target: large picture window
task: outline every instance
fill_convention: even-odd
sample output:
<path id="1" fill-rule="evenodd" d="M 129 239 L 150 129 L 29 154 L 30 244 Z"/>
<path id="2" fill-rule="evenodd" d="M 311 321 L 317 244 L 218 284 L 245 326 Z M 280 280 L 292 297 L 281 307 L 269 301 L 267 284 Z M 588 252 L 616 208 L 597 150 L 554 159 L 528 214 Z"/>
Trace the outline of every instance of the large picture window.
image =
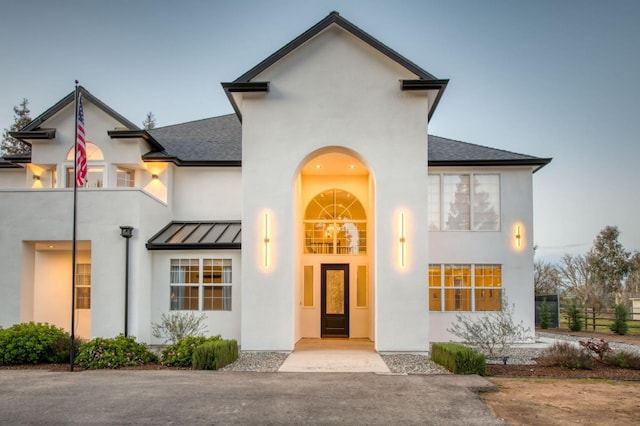
<path id="1" fill-rule="evenodd" d="M 430 174 L 428 182 L 429 210 L 428 215 L 428 225 L 430 231 L 499 231 L 501 224 L 500 201 L 500 174 Z"/>
<path id="2" fill-rule="evenodd" d="M 192 259 L 171 259 L 170 264 L 170 310 L 215 310 L 230 311 L 232 306 L 232 259 L 200 258 Z"/>
<path id="3" fill-rule="evenodd" d="M 502 287 L 502 276 L 501 265 L 491 264 L 478 264 L 474 265 L 466 264 L 430 264 L 428 273 L 429 283 L 429 310 L 434 311 L 501 311 Z"/>
<path id="4" fill-rule="evenodd" d="M 104 155 L 97 145 L 88 141 L 86 144 L 87 160 L 88 171 L 87 172 L 87 180 L 83 188 L 102 188 L 105 184 L 105 174 Z M 66 181 L 65 183 L 67 188 L 73 188 L 75 180 L 73 163 L 71 166 L 66 167 Z M 67 158 L 68 161 L 75 162 L 75 155 L 74 146 L 68 151 Z"/>

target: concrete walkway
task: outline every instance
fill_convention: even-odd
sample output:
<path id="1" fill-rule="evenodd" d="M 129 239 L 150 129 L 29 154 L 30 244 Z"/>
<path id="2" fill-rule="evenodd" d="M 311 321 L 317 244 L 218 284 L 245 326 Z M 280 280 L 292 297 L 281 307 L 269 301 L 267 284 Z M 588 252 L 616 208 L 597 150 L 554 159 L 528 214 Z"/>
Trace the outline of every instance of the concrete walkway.
<path id="1" fill-rule="evenodd" d="M 280 367 L 278 372 L 338 372 L 342 373 L 357 372 L 390 373 L 390 370 L 376 351 L 373 343 L 367 339 L 305 339 L 300 340 L 296 345 L 294 350 Z"/>

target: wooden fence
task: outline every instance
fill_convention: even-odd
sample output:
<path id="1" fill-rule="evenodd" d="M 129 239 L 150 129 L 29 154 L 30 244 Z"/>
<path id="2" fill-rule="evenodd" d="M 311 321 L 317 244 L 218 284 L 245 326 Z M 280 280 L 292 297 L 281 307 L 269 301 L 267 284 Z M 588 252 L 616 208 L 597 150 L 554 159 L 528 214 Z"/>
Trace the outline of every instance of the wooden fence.
<path id="1" fill-rule="evenodd" d="M 598 311 L 593 308 L 585 307 L 582 312 L 583 330 L 598 331 L 610 332 L 610 325 L 615 321 L 615 310 L 611 309 Z M 630 311 L 628 314 L 628 318 L 627 323 L 630 333 L 640 333 L 640 311 L 636 310 L 637 312 Z M 562 326 L 566 327 L 568 322 L 566 308 L 563 307 L 560 309 L 561 321 Z"/>

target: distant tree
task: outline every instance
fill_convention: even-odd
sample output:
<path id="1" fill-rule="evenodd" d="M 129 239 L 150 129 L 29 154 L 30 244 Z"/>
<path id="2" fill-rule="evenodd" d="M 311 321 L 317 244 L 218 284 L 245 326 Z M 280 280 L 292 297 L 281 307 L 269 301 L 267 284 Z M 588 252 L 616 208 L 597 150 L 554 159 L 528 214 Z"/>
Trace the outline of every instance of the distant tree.
<path id="1" fill-rule="evenodd" d="M 145 119 L 142 124 L 144 129 L 146 130 L 150 130 L 155 128 L 156 124 L 156 120 L 154 115 L 152 112 L 148 112 Z"/>
<path id="2" fill-rule="evenodd" d="M 558 269 L 561 285 L 567 296 L 577 299 L 583 305 L 599 305 L 600 295 L 597 288 L 594 283 L 589 263 L 585 255 L 577 255 L 565 254 L 562 258 Z"/>
<path id="3" fill-rule="evenodd" d="M 624 288 L 629 297 L 640 297 L 640 252 L 635 251 L 630 258 L 630 270 L 625 282 Z"/>
<path id="4" fill-rule="evenodd" d="M 594 282 L 600 289 L 604 293 L 612 295 L 620 295 L 622 288 L 623 281 L 630 272 L 632 267 L 631 260 L 631 255 L 622 245 L 618 240 L 619 232 L 617 226 L 607 226 L 597 235 L 592 248 L 587 255 L 587 261 L 592 273 Z"/>
<path id="5" fill-rule="evenodd" d="M 3 137 L 0 146 L 1 155 L 8 155 L 21 154 L 30 152 L 30 147 L 29 145 L 14 138 L 9 135 L 9 132 L 11 132 L 19 130 L 31 122 L 30 111 L 28 107 L 28 101 L 25 97 L 19 105 L 20 106 L 14 106 L 14 122 L 9 129 L 4 129 Z"/>
<path id="6" fill-rule="evenodd" d="M 449 208 L 446 222 L 448 230 L 470 230 L 471 217 L 470 216 L 470 186 L 469 177 L 464 178 L 460 175 L 459 180 L 456 184 L 456 190 L 454 194 L 453 199 L 449 204 Z"/>
<path id="7" fill-rule="evenodd" d="M 548 295 L 557 294 L 559 289 L 562 285 L 558 268 L 554 265 L 544 260 L 536 259 L 534 262 L 534 281 L 535 295 Z"/>

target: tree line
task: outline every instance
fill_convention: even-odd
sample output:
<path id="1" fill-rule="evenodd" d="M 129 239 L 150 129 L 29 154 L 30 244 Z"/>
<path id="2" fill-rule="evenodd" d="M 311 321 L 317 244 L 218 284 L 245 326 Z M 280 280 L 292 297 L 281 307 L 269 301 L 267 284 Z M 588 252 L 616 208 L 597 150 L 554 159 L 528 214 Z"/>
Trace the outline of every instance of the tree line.
<path id="1" fill-rule="evenodd" d="M 619 241 L 620 233 L 617 226 L 606 226 L 596 237 L 590 250 L 585 254 L 574 255 L 566 253 L 556 264 L 544 260 L 536 259 L 534 263 L 534 275 L 535 295 L 559 294 L 562 299 L 573 299 L 583 306 L 588 306 L 600 311 L 604 309 L 608 309 L 620 304 L 630 308 L 630 297 L 640 297 L 640 252 L 626 250 Z"/>

